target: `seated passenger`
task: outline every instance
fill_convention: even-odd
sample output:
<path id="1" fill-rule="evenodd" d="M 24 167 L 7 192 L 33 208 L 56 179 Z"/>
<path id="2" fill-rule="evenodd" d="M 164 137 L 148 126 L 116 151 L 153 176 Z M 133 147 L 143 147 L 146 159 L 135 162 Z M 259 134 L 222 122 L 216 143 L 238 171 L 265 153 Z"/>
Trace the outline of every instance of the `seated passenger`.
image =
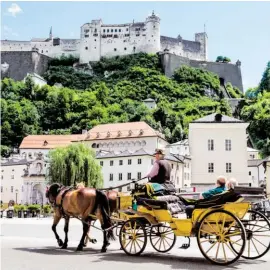
<path id="1" fill-rule="evenodd" d="M 235 178 L 230 178 L 226 183 L 226 187 L 228 191 L 233 190 L 234 190 L 235 186 L 239 185 L 238 184 Z"/>
<path id="2" fill-rule="evenodd" d="M 215 195 L 219 194 L 225 191 L 225 187 L 226 179 L 224 176 L 219 176 L 216 182 L 216 188 L 208 190 L 208 191 L 202 193 L 200 197 L 200 199 L 210 199 Z M 195 207 L 194 205 L 188 205 L 186 208 L 187 219 L 192 217 L 192 213 Z"/>
<path id="3" fill-rule="evenodd" d="M 145 177 L 146 179 L 146 177 L 150 178 L 149 182 L 161 184 L 170 183 L 171 167 L 170 163 L 166 160 L 164 158 L 165 155 L 163 150 L 157 148 L 154 154 L 156 160 L 151 170 Z"/>
<path id="4" fill-rule="evenodd" d="M 221 193 L 225 191 L 226 178 L 223 176 L 219 176 L 216 182 L 216 188 L 208 190 L 208 191 L 202 193 L 200 199 L 209 199 L 213 196 L 217 194 Z"/>

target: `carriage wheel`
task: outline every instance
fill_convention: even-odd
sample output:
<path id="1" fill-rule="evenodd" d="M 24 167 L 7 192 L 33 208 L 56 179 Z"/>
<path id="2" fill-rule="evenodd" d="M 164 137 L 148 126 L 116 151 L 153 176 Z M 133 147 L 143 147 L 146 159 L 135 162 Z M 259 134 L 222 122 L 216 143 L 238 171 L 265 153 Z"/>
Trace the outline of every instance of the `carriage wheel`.
<path id="1" fill-rule="evenodd" d="M 125 252 L 125 253 L 129 255 L 136 256 L 140 255 L 144 250 L 146 246 L 147 242 L 147 235 L 145 227 L 139 221 L 135 220 L 127 220 L 122 226 L 120 230 L 120 234 L 119 238 L 121 247 Z"/>
<path id="2" fill-rule="evenodd" d="M 151 227 L 150 234 L 150 241 L 153 248 L 157 251 L 163 253 L 165 253 L 171 250 L 175 244 L 176 240 L 176 237 L 171 227 L 164 225 L 155 225 Z"/>
<path id="3" fill-rule="evenodd" d="M 214 210 L 206 214 L 202 219 L 199 224 L 197 234 L 197 240 L 200 250 L 205 258 L 211 262 L 215 264 L 222 265 L 228 265 L 238 260 L 241 256 L 244 251 L 246 242 L 246 232 L 244 227 L 239 218 L 234 215 L 228 211 L 220 209 L 218 210 Z M 239 251 L 237 254 L 232 247 L 236 247 L 235 246 L 239 247 Z"/>
<path id="4" fill-rule="evenodd" d="M 270 223 L 266 216 L 260 212 L 253 210 L 249 210 L 245 217 L 241 220 L 246 230 L 247 238 L 246 248 L 242 255 L 243 258 L 248 259 L 257 259 L 265 255 L 269 251 L 270 247 Z M 233 251 L 238 252 L 237 246 L 236 249 L 232 245 Z"/>

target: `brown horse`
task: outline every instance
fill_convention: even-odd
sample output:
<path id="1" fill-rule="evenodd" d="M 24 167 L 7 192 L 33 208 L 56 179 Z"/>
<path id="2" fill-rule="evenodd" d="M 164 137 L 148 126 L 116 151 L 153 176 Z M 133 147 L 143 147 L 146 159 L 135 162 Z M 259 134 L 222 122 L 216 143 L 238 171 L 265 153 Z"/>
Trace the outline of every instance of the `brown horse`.
<path id="1" fill-rule="evenodd" d="M 93 188 L 82 188 L 74 190 L 56 183 L 51 185 L 46 192 L 46 196 L 54 208 L 54 221 L 52 227 L 54 233 L 57 240 L 58 244 L 62 249 L 66 249 L 68 244 L 68 230 L 70 217 L 76 217 L 81 219 L 83 226 L 83 233 L 79 244 L 77 248 L 77 252 L 83 250 L 84 243 L 86 234 L 89 230 L 90 224 L 94 216 L 100 221 L 103 232 L 103 244 L 101 252 L 106 252 L 109 243 L 108 239 L 115 239 L 112 228 L 112 224 L 110 216 L 109 202 L 107 196 L 102 192 Z M 60 238 L 56 231 L 56 227 L 62 217 L 65 217 L 65 224 L 64 228 L 65 236 L 64 244 Z"/>
<path id="2" fill-rule="evenodd" d="M 117 201 L 118 192 L 113 190 L 109 190 L 105 193 L 109 202 L 109 204 L 110 214 L 117 213 L 118 208 Z M 92 243 L 96 243 L 96 239 L 92 238 L 89 236 L 90 230 L 90 225 L 87 234 L 85 238 L 84 246 L 86 247 L 88 241 Z M 84 188 L 84 186 L 81 182 L 80 185 L 77 185 L 78 188 Z"/>

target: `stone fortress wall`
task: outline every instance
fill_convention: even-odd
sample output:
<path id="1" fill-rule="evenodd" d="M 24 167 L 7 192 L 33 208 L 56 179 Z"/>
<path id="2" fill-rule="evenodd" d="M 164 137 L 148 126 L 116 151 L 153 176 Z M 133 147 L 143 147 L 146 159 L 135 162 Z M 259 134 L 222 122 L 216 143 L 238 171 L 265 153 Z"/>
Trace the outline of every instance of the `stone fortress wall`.
<path id="1" fill-rule="evenodd" d="M 180 36 L 173 38 L 160 35 L 160 18 L 153 13 L 143 22 L 137 22 L 122 24 L 103 24 L 101 20 L 94 20 L 81 26 L 81 30 L 80 39 L 62 39 L 53 37 L 51 32 L 48 38 L 35 38 L 30 41 L 23 41 L 1 40 L 1 51 L 30 51 L 35 50 L 42 54 L 52 57 L 58 57 L 62 55 L 73 55 L 80 58 L 80 63 L 83 64 L 92 61 L 99 61 L 101 57 L 108 57 L 126 55 L 140 52 L 151 53 L 155 53 L 166 50 L 174 54 L 196 60 L 207 60 L 207 37 L 206 33 L 195 33 L 195 41 L 183 40 Z"/>

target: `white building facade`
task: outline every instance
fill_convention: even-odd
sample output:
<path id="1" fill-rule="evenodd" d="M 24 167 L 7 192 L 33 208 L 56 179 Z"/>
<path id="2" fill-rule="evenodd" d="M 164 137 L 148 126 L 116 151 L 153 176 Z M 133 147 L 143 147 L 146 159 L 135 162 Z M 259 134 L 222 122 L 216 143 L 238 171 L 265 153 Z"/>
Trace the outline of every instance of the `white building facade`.
<path id="1" fill-rule="evenodd" d="M 160 18 L 154 12 L 146 18 L 144 22 L 136 22 L 120 24 L 103 24 L 102 20 L 92 20 L 91 23 L 86 23 L 81 26 L 80 35 L 80 39 L 62 39 L 54 37 L 51 31 L 48 38 L 35 38 L 30 41 L 1 40 L 1 51 L 30 51 L 34 50 L 51 57 L 55 57 L 72 55 L 79 58 L 81 64 L 88 63 L 92 61 L 98 61 L 103 57 L 110 57 L 122 55 L 128 55 L 141 52 L 150 53 L 156 53 L 162 51 L 169 51 L 174 54 L 189 58 L 195 60 L 207 60 L 207 55 L 208 39 L 206 33 L 195 33 L 195 41 L 184 40 L 179 36 L 175 38 L 160 35 Z"/>
<path id="2" fill-rule="evenodd" d="M 150 171 L 155 161 L 153 156 L 153 152 L 151 153 L 141 149 L 134 152 L 126 151 L 119 153 L 109 152 L 101 151 L 97 153 L 97 158 L 99 162 L 102 167 L 103 178 L 104 182 L 104 188 L 108 188 L 126 184 L 130 183 L 134 180 L 140 179 L 146 176 Z M 184 165 L 182 161 L 173 156 L 169 155 L 164 157 L 170 164 L 172 169 L 171 174 L 171 180 L 174 184 L 177 189 L 181 189 L 182 185 L 183 173 Z M 130 186 L 126 186 L 118 189 L 119 191 L 126 192 L 130 190 Z M 144 183 L 148 181 L 148 179 L 144 179 L 139 183 Z"/>
<path id="3" fill-rule="evenodd" d="M 189 143 L 192 167 L 192 186 L 195 186 L 198 191 L 214 186 L 219 175 L 223 175 L 228 178 L 233 177 L 237 180 L 239 185 L 249 186 L 248 176 L 246 135 L 246 130 L 248 124 L 237 119 L 222 115 L 216 114 L 212 114 L 194 121 L 189 126 Z"/>

